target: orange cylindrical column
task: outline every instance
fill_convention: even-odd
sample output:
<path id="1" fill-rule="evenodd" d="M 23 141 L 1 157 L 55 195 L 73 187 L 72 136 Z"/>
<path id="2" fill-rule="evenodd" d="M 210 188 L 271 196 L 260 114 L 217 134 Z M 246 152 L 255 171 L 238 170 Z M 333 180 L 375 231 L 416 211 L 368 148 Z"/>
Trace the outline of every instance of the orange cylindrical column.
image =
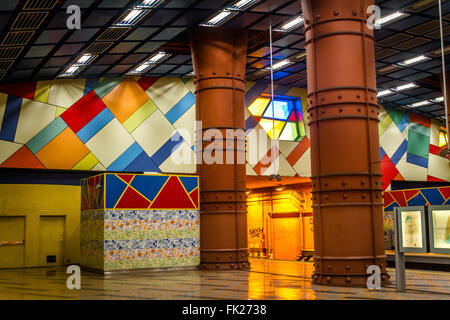
<path id="1" fill-rule="evenodd" d="M 247 246 L 246 189 L 245 142 L 245 118 L 244 114 L 245 76 L 247 45 L 247 31 L 243 30 L 198 27 L 191 30 L 191 48 L 195 77 L 196 103 L 196 117 L 197 121 L 196 136 L 197 168 L 200 178 L 200 256 L 202 269 L 244 269 L 249 268 Z M 213 157 L 214 163 L 206 157 Z"/>
<path id="2" fill-rule="evenodd" d="M 378 115 L 373 32 L 366 23 L 368 16 L 367 9 L 374 1 L 362 0 L 301 0 L 305 23 L 305 45 L 307 53 L 308 93 L 308 114 L 310 122 L 314 224 L 315 264 L 313 283 L 319 284 L 349 286 L 365 286 L 367 279 L 366 269 L 370 265 L 378 265 L 381 269 L 382 284 L 387 283 L 389 277 L 386 272 L 383 224 L 383 207 L 379 152 Z"/>

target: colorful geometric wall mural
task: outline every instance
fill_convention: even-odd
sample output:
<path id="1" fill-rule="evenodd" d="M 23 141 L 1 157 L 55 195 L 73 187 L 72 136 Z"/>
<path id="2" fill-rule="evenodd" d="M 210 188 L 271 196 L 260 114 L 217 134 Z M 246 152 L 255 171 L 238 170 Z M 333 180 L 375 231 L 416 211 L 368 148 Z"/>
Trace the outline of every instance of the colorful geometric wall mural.
<path id="1" fill-rule="evenodd" d="M 0 167 L 82 170 L 125 172 L 196 173 L 194 146 L 195 98 L 194 80 L 175 78 L 149 78 L 129 77 L 125 78 L 86 79 L 62 79 L 16 84 L 0 85 Z M 307 117 L 303 118 L 307 105 L 307 89 L 280 85 L 274 87 L 274 104 L 270 103 L 271 90 L 268 83 L 246 82 L 245 106 L 246 133 L 248 137 L 255 132 L 265 132 L 266 143 L 257 143 L 258 154 L 247 158 L 247 175 L 270 175 L 274 173 L 273 158 L 278 161 L 278 173 L 282 176 L 298 176 L 307 177 L 311 176 L 309 130 Z M 450 181 L 449 161 L 442 156 L 447 143 L 441 123 L 404 111 L 380 107 L 379 123 L 381 167 L 384 190 L 390 190 L 391 180 Z M 173 151 L 187 153 L 191 159 L 191 164 L 178 164 L 170 157 Z M 271 144 L 274 126 L 280 129 L 280 140 L 278 146 Z M 249 140 L 248 148 L 254 143 Z"/>
<path id="2" fill-rule="evenodd" d="M 386 249 L 394 249 L 394 217 L 393 212 L 395 207 L 421 206 L 442 205 L 446 205 L 450 204 L 450 186 L 443 187 L 422 188 L 391 191 L 384 191 L 384 224 L 385 234 L 389 239 Z"/>
<path id="3" fill-rule="evenodd" d="M 444 157 L 443 150 L 447 147 L 446 145 L 444 132 L 441 123 L 418 115 L 410 112 L 402 111 L 395 109 L 380 107 L 380 121 L 379 125 L 380 143 L 380 154 L 382 178 L 383 186 L 385 190 L 390 190 L 390 184 L 392 180 L 429 181 L 450 181 L 450 161 Z"/>
<path id="4" fill-rule="evenodd" d="M 195 96 L 183 80 L 176 78 L 108 78 L 106 79 L 62 79 L 0 86 L 0 167 L 122 171 L 141 172 L 168 172 L 191 173 L 195 172 L 194 160 L 191 164 L 175 165 L 170 157 L 172 150 L 181 148 L 194 159 L 193 138 L 184 131 L 177 131 L 182 128 L 193 133 L 195 114 Z"/>
<path id="5" fill-rule="evenodd" d="M 198 177 L 194 176 L 115 174 L 106 173 L 82 180 L 81 187 L 82 197 L 81 228 L 81 265 L 100 272 L 130 269 L 180 267 L 191 267 L 199 265 L 199 246 L 200 242 L 199 219 L 199 200 Z"/>

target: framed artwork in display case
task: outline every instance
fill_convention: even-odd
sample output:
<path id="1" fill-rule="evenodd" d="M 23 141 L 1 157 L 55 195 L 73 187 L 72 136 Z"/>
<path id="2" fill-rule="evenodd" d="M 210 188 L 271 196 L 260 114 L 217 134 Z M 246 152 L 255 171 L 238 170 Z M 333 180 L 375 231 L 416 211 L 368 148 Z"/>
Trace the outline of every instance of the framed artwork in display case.
<path id="1" fill-rule="evenodd" d="M 427 234 L 425 214 L 425 207 L 421 206 L 415 207 L 398 207 L 396 211 L 396 220 L 398 228 L 399 244 L 399 252 L 427 252 Z"/>
<path id="2" fill-rule="evenodd" d="M 430 251 L 434 253 L 439 253 L 450 254 L 450 205 L 446 205 L 442 206 L 432 206 L 428 207 L 428 223 L 430 242 Z"/>

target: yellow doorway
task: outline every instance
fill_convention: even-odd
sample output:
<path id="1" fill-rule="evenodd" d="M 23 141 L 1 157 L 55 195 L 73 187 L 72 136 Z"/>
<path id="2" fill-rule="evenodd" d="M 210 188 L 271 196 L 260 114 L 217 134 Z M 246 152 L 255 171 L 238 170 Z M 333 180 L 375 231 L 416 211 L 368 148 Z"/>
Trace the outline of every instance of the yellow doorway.
<path id="1" fill-rule="evenodd" d="M 64 233 L 65 217 L 55 216 L 41 216 L 40 221 L 39 248 L 39 258 L 40 266 L 59 266 L 64 264 Z"/>
<path id="2" fill-rule="evenodd" d="M 25 217 L 15 216 L 0 216 L 0 268 L 19 268 L 24 267 L 25 263 L 24 259 L 25 255 L 25 248 L 24 244 L 25 236 Z"/>

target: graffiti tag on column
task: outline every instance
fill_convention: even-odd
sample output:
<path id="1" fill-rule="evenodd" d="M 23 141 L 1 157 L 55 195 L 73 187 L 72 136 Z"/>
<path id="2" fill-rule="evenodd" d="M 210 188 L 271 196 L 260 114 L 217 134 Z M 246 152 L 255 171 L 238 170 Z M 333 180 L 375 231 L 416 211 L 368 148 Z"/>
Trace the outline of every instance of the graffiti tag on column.
<path id="1" fill-rule="evenodd" d="M 249 229 L 249 234 L 251 238 L 260 237 L 263 233 L 263 228 L 259 227 L 257 228 L 253 228 Z"/>

